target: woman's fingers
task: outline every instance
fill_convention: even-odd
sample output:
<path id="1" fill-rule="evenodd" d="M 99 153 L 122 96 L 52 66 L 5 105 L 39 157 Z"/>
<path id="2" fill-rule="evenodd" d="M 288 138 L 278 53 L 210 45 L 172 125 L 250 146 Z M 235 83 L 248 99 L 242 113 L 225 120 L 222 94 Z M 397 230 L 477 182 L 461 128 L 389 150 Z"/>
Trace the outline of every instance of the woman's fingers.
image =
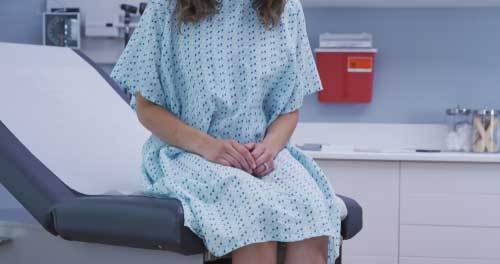
<path id="1" fill-rule="evenodd" d="M 234 167 L 239 169 L 243 169 L 240 163 L 233 157 L 227 153 L 223 155 L 222 158 L 223 159 L 228 161 L 231 167 Z"/>
<path id="2" fill-rule="evenodd" d="M 252 152 L 253 157 L 255 158 L 256 168 L 254 171 L 254 175 L 258 176 L 262 176 L 266 175 L 273 170 L 274 165 L 274 159 L 273 155 L 269 152 L 264 144 L 257 144 Z M 267 166 L 265 165 L 263 164 L 267 164 Z"/>
<path id="3" fill-rule="evenodd" d="M 221 144 L 218 153 L 219 159 L 221 164 L 234 167 L 245 171 L 256 176 L 264 176 L 274 170 L 274 156 L 268 149 L 266 145 L 259 143 L 260 144 L 255 143 L 241 144 L 234 140 L 221 140 Z"/>
<path id="4" fill-rule="evenodd" d="M 233 147 L 244 157 L 251 170 L 253 170 L 256 168 L 256 164 L 254 159 L 252 155 L 248 149 L 244 146 L 236 142 L 232 142 Z"/>
<path id="5" fill-rule="evenodd" d="M 226 150 L 229 155 L 239 163 L 241 169 L 242 169 L 250 173 L 252 170 L 250 167 L 250 166 L 243 155 L 242 155 L 233 147 L 233 143 L 228 143 L 230 144 L 227 148 Z"/>
<path id="6" fill-rule="evenodd" d="M 256 167 L 256 169 L 254 169 L 254 175 L 260 177 L 264 176 L 268 174 L 274 170 L 274 156 L 270 150 L 268 149 L 266 145 L 262 144 L 256 144 L 254 150 L 252 151 L 252 155 L 255 159 Z"/>
<path id="7" fill-rule="evenodd" d="M 223 158 L 219 158 L 217 161 L 217 163 L 218 163 L 225 166 L 231 166 L 231 163 L 227 161 L 227 160 Z"/>
<path id="8" fill-rule="evenodd" d="M 253 151 L 254 147 L 255 149 L 256 143 L 248 143 L 244 145 L 250 152 Z"/>
<path id="9" fill-rule="evenodd" d="M 256 160 L 256 161 L 257 166 L 260 166 L 267 162 L 273 161 L 272 160 L 272 156 L 269 152 L 265 152 L 259 156 Z"/>
<path id="10" fill-rule="evenodd" d="M 268 174 L 274 170 L 275 169 L 274 162 L 272 161 L 265 163 L 261 166 L 257 168 L 259 169 L 255 171 L 254 175 L 260 177 L 262 177 Z M 263 165 L 266 164 L 267 164 L 267 166 Z"/>
<path id="11" fill-rule="evenodd" d="M 256 176 L 260 176 L 266 169 L 264 165 L 263 164 L 260 166 L 258 166 L 254 172 L 255 177 Z"/>
<path id="12" fill-rule="evenodd" d="M 256 161 L 265 153 L 266 149 L 263 144 L 256 144 L 252 152 L 251 153 L 256 163 L 256 165 L 257 167 L 261 165 Z"/>
<path id="13" fill-rule="evenodd" d="M 274 161 L 270 161 L 269 164 L 268 170 L 264 172 L 264 175 L 266 175 L 270 173 L 275 170 L 275 165 Z"/>

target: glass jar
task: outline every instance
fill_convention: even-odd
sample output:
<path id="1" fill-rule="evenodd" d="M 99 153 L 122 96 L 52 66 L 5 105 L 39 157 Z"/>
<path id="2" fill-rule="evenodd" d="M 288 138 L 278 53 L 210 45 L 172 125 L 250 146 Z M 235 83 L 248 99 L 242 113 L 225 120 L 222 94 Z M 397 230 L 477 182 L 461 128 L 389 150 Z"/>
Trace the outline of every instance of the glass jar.
<path id="1" fill-rule="evenodd" d="M 448 133 L 446 139 L 446 151 L 463 152 L 469 152 L 471 148 L 472 128 L 471 111 L 472 110 L 458 106 L 455 108 L 451 108 L 446 110 L 446 121 L 448 128 Z"/>
<path id="2" fill-rule="evenodd" d="M 479 153 L 483 153 L 487 152 L 491 153 L 495 153 L 500 151 L 499 144 L 499 123 L 498 110 L 491 109 L 475 110 L 474 112 L 473 123 L 473 128 L 472 148 L 473 152 Z"/>

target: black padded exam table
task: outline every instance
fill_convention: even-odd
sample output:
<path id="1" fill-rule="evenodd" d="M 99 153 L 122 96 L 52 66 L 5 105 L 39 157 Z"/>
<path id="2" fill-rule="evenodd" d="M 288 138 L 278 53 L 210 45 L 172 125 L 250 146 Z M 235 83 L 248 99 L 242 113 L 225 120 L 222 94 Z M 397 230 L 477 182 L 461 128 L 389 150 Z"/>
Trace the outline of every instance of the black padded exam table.
<path id="1" fill-rule="evenodd" d="M 165 250 L 187 255 L 204 253 L 206 250 L 201 239 L 184 226 L 183 210 L 180 201 L 172 198 L 157 198 L 139 195 L 86 195 L 74 190 L 66 185 L 26 148 L 20 140 L 0 120 L 0 182 L 29 212 L 47 231 L 56 236 L 69 240 L 150 249 Z M 352 199 L 343 196 L 339 196 L 346 204 L 348 211 L 347 217 L 342 221 L 341 234 L 344 240 L 353 238 L 362 228 L 362 210 L 359 204 Z M 103 71 L 96 67 L 99 72 L 121 96 L 127 103 L 130 97 L 119 88 Z M 94 63 L 81 53 L 77 52 L 82 58 L 95 67 Z M 337 262 L 342 262 L 340 257 Z"/>

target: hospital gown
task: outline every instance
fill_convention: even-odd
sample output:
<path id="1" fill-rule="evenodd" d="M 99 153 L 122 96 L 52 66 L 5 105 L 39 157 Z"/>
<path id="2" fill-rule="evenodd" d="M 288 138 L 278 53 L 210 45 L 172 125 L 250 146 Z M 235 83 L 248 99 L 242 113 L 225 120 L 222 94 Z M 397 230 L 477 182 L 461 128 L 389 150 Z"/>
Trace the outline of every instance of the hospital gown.
<path id="1" fill-rule="evenodd" d="M 189 125 L 220 139 L 234 139 L 240 143 L 261 142 L 265 135 L 266 129 L 279 115 L 300 109 L 304 96 L 322 89 L 307 35 L 304 16 L 300 0 L 288 0 L 279 24 L 269 30 L 264 27 L 250 0 L 223 0 L 217 14 L 197 23 L 179 24 L 175 12 L 176 1 L 151 0 L 126 47 L 110 76 L 133 96 L 129 105 L 136 111 L 135 93 L 139 91 L 148 100 L 168 110 Z M 328 263 L 333 264 L 339 253 L 340 231 L 340 211 L 334 200 L 334 192 L 320 168 L 312 159 L 290 143 L 275 157 L 276 170 L 261 178 L 255 177 L 242 170 L 211 162 L 198 155 L 168 144 L 152 134 L 142 147 L 143 162 L 141 166 L 145 193 L 158 197 L 174 197 L 181 201 L 185 219 L 184 225 L 201 238 L 209 251 L 217 257 L 249 244 L 267 241 L 291 242 L 324 235 L 328 236 Z"/>

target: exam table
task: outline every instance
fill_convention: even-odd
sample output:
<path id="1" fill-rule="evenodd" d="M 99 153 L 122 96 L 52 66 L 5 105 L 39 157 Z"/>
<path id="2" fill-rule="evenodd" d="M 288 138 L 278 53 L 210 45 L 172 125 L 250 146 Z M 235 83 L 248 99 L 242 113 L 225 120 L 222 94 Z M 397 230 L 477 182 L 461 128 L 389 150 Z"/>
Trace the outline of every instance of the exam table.
<path id="1" fill-rule="evenodd" d="M 139 167 L 140 157 L 140 146 L 149 134 L 137 121 L 132 110 L 127 108 L 130 98 L 113 80 L 82 53 L 71 49 L 0 43 L 0 57 L 8 58 L 0 63 L 0 70 L 8 82 L 15 82 L 17 88 L 4 92 L 0 108 L 0 182 L 47 231 L 56 236 L 69 240 L 176 252 L 185 255 L 207 253 L 202 241 L 184 225 L 183 210 L 180 201 L 172 198 L 154 198 L 140 194 L 139 171 L 131 168 Z M 347 215 L 342 218 L 341 235 L 344 240 L 353 238 L 362 228 L 362 208 L 352 199 L 339 195 L 347 209 Z M 102 136 L 111 145 L 112 153 L 106 154 L 107 148 L 98 152 L 91 148 L 102 144 Z M 29 65 L 20 61 L 19 56 L 30 58 Z M 114 188 L 119 189 L 119 194 L 105 194 Z M 8 60 L 9 56 L 16 56 L 17 60 Z M 103 166 L 104 162 L 113 166 Z"/>

